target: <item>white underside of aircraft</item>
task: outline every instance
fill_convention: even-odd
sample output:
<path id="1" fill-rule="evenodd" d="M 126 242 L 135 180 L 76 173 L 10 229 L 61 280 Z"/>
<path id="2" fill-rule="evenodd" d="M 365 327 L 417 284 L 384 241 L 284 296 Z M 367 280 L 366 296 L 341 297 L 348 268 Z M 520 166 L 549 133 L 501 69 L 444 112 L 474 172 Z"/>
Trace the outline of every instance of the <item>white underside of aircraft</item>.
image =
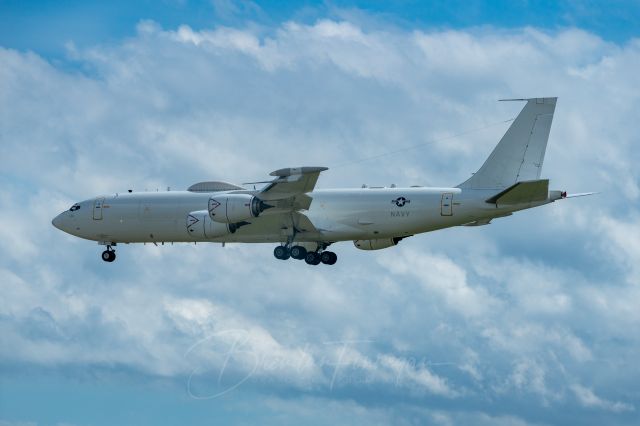
<path id="1" fill-rule="evenodd" d="M 337 259 L 336 254 L 325 249 L 331 244 L 342 241 L 353 241 L 357 249 L 374 250 L 395 246 L 403 238 L 448 227 L 486 225 L 493 219 L 511 215 L 515 211 L 536 207 L 567 197 L 566 191 L 549 190 L 549 181 L 540 177 L 544 156 L 557 98 L 517 99 L 527 103 L 477 173 L 457 187 L 433 188 L 421 187 L 399 188 L 314 189 L 320 174 L 327 167 L 305 167 L 281 169 L 271 173 L 275 178 L 262 189 L 252 190 L 224 182 L 203 182 L 192 185 L 187 191 L 145 192 L 129 192 L 97 197 L 77 203 L 53 219 L 54 226 L 74 236 L 98 242 L 107 247 L 101 257 L 108 262 L 115 260 L 114 246 L 119 243 L 151 243 L 160 244 L 177 242 L 258 243 L 278 243 L 273 254 L 280 259 L 304 259 L 309 264 L 334 264 Z"/>

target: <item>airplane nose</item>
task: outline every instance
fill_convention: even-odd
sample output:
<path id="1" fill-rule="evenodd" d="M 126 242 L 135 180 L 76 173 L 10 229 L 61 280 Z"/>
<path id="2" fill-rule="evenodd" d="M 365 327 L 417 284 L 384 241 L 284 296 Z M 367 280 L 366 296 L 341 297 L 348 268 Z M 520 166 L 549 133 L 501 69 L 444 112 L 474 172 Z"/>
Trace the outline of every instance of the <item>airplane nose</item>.
<path id="1" fill-rule="evenodd" d="M 62 217 L 63 213 L 62 213 L 58 215 L 52 220 L 52 225 L 58 229 L 63 230 L 62 227 Z"/>

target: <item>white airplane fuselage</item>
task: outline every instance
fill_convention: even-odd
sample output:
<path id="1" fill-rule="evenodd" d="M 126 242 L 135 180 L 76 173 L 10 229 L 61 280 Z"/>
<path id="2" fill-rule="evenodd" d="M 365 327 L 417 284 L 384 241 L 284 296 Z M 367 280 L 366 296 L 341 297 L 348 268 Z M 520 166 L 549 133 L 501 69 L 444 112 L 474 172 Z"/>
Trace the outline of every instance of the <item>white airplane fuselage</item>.
<path id="1" fill-rule="evenodd" d="M 505 206 L 487 203 L 486 199 L 495 194 L 496 190 L 465 190 L 458 188 L 438 188 L 412 187 L 408 188 L 372 188 L 316 190 L 308 194 L 313 200 L 309 209 L 305 214 L 315 226 L 318 232 L 305 232 L 296 236 L 294 240 L 304 242 L 332 242 L 403 237 L 507 215 L 512 212 L 545 204 L 560 198 L 559 192 L 542 201 Z M 251 224 L 219 236 L 210 235 L 204 227 L 214 222 L 203 220 L 189 233 L 187 219 L 192 212 L 207 211 L 209 198 L 222 196 L 226 193 L 196 193 L 185 191 L 125 193 L 93 198 L 76 204 L 81 208 L 61 213 L 53 221 L 54 225 L 68 233 L 84 239 L 114 243 L 210 242 L 286 242 L 293 232 L 292 227 L 282 226 L 280 212 L 266 210 L 258 217 L 251 219 Z M 243 191 L 232 191 L 228 193 L 243 193 Z"/>
<path id="2" fill-rule="evenodd" d="M 540 177 L 557 98 L 517 99 L 527 103 L 479 170 L 468 179 L 455 187 L 433 188 L 420 187 L 396 188 L 314 189 L 316 182 L 326 167 L 303 167 L 279 169 L 269 174 L 276 177 L 259 190 L 250 190 L 224 182 L 198 182 L 185 191 L 149 192 L 129 192 L 94 198 L 76 204 L 53 219 L 54 226 L 70 234 L 106 245 L 107 249 L 101 254 L 104 261 L 111 262 L 116 258 L 112 246 L 118 243 L 216 242 L 261 243 L 279 243 L 274 249 L 274 256 L 279 259 L 303 259 L 311 265 L 336 263 L 337 255 L 326 249 L 330 244 L 341 241 L 354 241 L 356 247 L 366 250 L 376 250 L 394 246 L 402 239 L 413 235 L 459 225 L 485 225 L 495 218 L 507 216 L 516 211 L 543 205 L 568 196 L 562 191 L 549 191 L 549 181 Z"/>

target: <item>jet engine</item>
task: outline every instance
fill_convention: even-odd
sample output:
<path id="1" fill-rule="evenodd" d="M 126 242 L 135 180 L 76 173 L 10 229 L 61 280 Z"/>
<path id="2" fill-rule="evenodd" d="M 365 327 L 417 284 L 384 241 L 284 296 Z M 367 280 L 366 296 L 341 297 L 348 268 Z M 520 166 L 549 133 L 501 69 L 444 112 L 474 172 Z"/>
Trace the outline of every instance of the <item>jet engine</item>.
<path id="1" fill-rule="evenodd" d="M 362 250 L 378 250 L 383 249 L 397 245 L 402 238 L 403 237 L 395 237 L 391 238 L 380 239 L 364 240 L 355 240 L 354 243 L 355 247 Z"/>
<path id="2" fill-rule="evenodd" d="M 238 228 L 244 225 L 248 224 L 248 222 L 227 223 L 222 223 L 211 220 L 209 212 L 205 210 L 188 213 L 186 221 L 186 225 L 189 235 L 196 238 L 216 238 L 235 233 Z"/>
<path id="3" fill-rule="evenodd" d="M 256 197 L 248 194 L 225 194 L 209 198 L 208 209 L 208 213 L 212 221 L 231 224 L 241 222 L 251 218 L 256 217 L 267 208 L 271 207 Z"/>

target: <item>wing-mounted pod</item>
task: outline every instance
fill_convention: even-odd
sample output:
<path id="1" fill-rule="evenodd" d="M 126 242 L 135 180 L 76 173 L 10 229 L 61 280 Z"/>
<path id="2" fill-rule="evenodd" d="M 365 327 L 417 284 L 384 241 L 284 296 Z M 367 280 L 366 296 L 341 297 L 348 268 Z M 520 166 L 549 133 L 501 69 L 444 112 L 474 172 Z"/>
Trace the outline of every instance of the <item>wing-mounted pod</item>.
<path id="1" fill-rule="evenodd" d="M 256 197 L 248 194 L 221 194 L 223 195 L 211 197 L 208 203 L 208 214 L 212 221 L 230 224 L 236 224 L 258 216 L 266 209 L 272 207 Z"/>
<path id="2" fill-rule="evenodd" d="M 210 238 L 210 239 L 222 237 L 236 232 L 241 226 L 248 225 L 248 222 L 242 221 L 235 223 L 223 223 L 212 221 L 208 211 L 202 210 L 189 213 L 186 219 L 186 227 L 189 235 L 195 238 Z"/>

